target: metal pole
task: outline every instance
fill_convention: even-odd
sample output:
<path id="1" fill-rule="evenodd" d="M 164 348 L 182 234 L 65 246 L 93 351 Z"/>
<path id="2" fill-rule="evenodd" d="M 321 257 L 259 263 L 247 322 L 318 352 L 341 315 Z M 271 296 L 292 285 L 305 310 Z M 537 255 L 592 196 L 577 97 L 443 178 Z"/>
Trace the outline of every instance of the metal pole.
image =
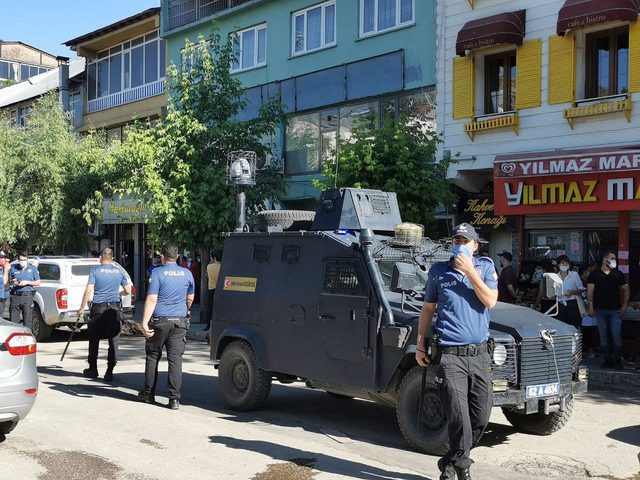
<path id="1" fill-rule="evenodd" d="M 246 201 L 246 196 L 244 192 L 244 186 L 240 186 L 238 195 L 237 193 L 236 214 L 237 222 L 235 232 L 243 232 L 246 224 L 246 213 L 245 209 Z"/>

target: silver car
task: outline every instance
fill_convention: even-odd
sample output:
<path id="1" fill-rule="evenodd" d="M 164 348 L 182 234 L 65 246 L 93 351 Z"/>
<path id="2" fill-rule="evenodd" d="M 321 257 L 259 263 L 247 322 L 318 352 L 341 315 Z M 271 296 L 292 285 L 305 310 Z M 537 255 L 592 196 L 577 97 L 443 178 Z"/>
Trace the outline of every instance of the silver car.
<path id="1" fill-rule="evenodd" d="M 0 318 L 0 435 L 6 434 L 13 430 L 19 421 L 24 419 L 31 410 L 35 402 L 38 390 L 38 378 L 36 366 L 36 350 L 37 346 L 36 339 L 28 328 L 8 322 Z"/>

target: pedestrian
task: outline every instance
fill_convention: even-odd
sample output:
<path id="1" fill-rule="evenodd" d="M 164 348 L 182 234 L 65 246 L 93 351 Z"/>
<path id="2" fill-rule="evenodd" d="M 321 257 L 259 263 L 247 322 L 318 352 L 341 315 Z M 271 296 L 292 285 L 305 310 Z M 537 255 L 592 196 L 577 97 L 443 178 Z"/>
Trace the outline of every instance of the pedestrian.
<path id="1" fill-rule="evenodd" d="M 625 315 L 629 299 L 630 291 L 624 276 L 617 268 L 616 254 L 610 250 L 603 255 L 600 266 L 589 275 L 587 282 L 587 298 L 589 306 L 589 315 L 595 316 L 598 326 L 601 347 L 604 357 L 603 368 L 614 368 L 622 371 L 622 339 L 621 334 L 622 320 Z"/>
<path id="2" fill-rule="evenodd" d="M 113 262 L 114 255 L 112 248 L 103 248 L 100 253 L 100 264 L 93 267 L 90 272 L 88 282 L 85 288 L 80 308 L 77 313 L 80 318 L 84 315 L 85 307 L 90 299 L 93 298 L 90 309 L 88 331 L 89 336 L 88 353 L 88 368 L 83 371 L 83 375 L 88 378 L 98 378 L 97 362 L 100 339 L 108 339 L 107 369 L 104 375 L 104 380 L 109 382 L 113 381 L 113 371 L 117 362 L 118 352 L 118 343 L 122 325 L 122 309 L 121 296 L 131 294 L 131 285 L 124 270 Z"/>
<path id="3" fill-rule="evenodd" d="M 163 246 L 161 254 L 161 266 L 153 270 L 145 303 L 142 322 L 142 329 L 147 339 L 146 346 L 145 385 L 138 395 L 139 399 L 147 403 L 155 403 L 155 395 L 159 361 L 165 346 L 169 366 L 168 379 L 169 399 L 168 408 L 175 410 L 179 409 L 180 391 L 182 380 L 182 358 L 186 344 L 186 334 L 189 324 L 190 307 L 194 299 L 194 280 L 190 270 L 177 265 L 178 247 L 174 244 L 168 243 Z"/>
<path id="4" fill-rule="evenodd" d="M 2 319 L 4 311 L 6 301 L 7 297 L 7 292 L 6 287 L 9 282 L 8 278 L 9 266 L 8 258 L 6 253 L 4 250 L 0 250 L 0 270 L 2 277 L 2 286 L 0 290 L 0 319 Z"/>
<path id="5" fill-rule="evenodd" d="M 565 323 L 571 325 L 580 330 L 582 322 L 582 318 L 581 309 L 584 310 L 581 295 L 584 289 L 581 279 L 576 271 L 571 270 L 571 262 L 567 255 L 561 255 L 555 260 L 558 267 L 558 274 L 563 282 L 563 294 L 558 300 L 558 311 L 556 318 Z"/>
<path id="6" fill-rule="evenodd" d="M 188 267 L 192 274 L 194 278 L 195 284 L 194 300 L 193 304 L 198 305 L 200 302 L 200 276 L 201 274 L 200 257 L 198 256 L 193 259 Z"/>
<path id="7" fill-rule="evenodd" d="M 206 323 L 205 332 L 210 329 L 212 317 L 215 291 L 220 269 L 220 263 L 218 263 L 215 254 L 210 254 L 210 261 L 207 267 L 208 288 L 207 299 Z"/>
<path id="8" fill-rule="evenodd" d="M 452 256 L 449 261 L 435 263 L 429 271 L 418 329 L 416 360 L 421 367 L 435 366 L 436 380 L 440 386 L 445 414 L 448 421 L 449 450 L 438 462 L 442 480 L 470 479 L 470 450 L 477 445 L 488 423 L 492 406 L 492 388 L 490 375 L 491 357 L 488 346 L 489 328 L 489 309 L 496 305 L 498 293 L 497 277 L 493 260 L 485 257 L 474 258 L 473 253 L 478 249 L 478 236 L 473 226 L 463 223 L 453 228 L 453 241 Z M 427 357 L 425 339 L 430 326 L 437 337 L 437 354 L 434 359 Z M 437 311 L 436 321 L 432 325 L 433 317 Z"/>
<path id="9" fill-rule="evenodd" d="M 506 250 L 499 254 L 500 264 L 502 268 L 498 280 L 498 301 L 513 304 L 515 304 L 517 297 L 516 285 L 517 279 L 516 271 L 512 264 L 513 257 L 511 253 Z"/>
<path id="10" fill-rule="evenodd" d="M 10 320 L 14 323 L 22 323 L 27 327 L 32 329 L 32 316 L 35 291 L 35 287 L 40 286 L 40 278 L 38 268 L 28 262 L 28 256 L 25 252 L 18 255 L 18 263 L 11 266 L 9 273 L 9 282 L 11 286 L 10 293 Z"/>
<path id="11" fill-rule="evenodd" d="M 596 349 L 599 345 L 598 336 L 598 330 L 596 318 L 588 314 L 588 307 L 586 312 L 582 317 L 581 327 L 582 333 L 582 338 L 583 356 L 588 359 L 596 359 Z M 588 306 L 586 288 L 587 290 L 587 280 L 590 273 L 599 268 L 599 264 L 595 263 L 582 271 L 581 278 L 584 288 L 582 295 L 586 305 Z"/>

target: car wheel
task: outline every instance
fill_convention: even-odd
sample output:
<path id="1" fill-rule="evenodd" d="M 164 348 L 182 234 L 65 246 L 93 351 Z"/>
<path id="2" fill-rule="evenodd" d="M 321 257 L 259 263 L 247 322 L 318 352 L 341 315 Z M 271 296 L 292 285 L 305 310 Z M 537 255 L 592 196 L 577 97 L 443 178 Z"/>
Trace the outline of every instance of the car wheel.
<path id="1" fill-rule="evenodd" d="M 37 341 L 41 342 L 50 338 L 52 334 L 53 330 L 53 326 L 46 324 L 44 320 L 43 316 L 37 303 L 34 307 L 32 317 L 32 332 Z"/>
<path id="2" fill-rule="evenodd" d="M 431 367 L 427 369 L 422 413 L 419 426 L 418 421 L 419 398 L 422 380 L 422 367 L 416 365 L 406 373 L 402 380 L 399 388 L 396 409 L 398 423 L 405 439 L 412 448 L 428 454 L 442 456 L 447 452 L 449 447 L 448 440 L 447 423 L 439 389 L 436 383 L 434 371 Z"/>
<path id="3" fill-rule="evenodd" d="M 17 426 L 18 422 L 17 420 L 12 420 L 10 421 L 0 422 L 0 434 L 4 435 L 8 434 Z"/>
<path id="4" fill-rule="evenodd" d="M 229 344 L 224 350 L 221 357 L 219 368 L 219 376 L 220 390 L 225 401 L 233 410 L 248 411 L 259 409 L 266 401 L 270 393 L 272 381 L 271 374 L 260 368 L 252 348 L 246 341 L 238 340 Z"/>
<path id="5" fill-rule="evenodd" d="M 565 402 L 565 407 L 564 411 L 553 412 L 547 415 L 541 413 L 527 414 L 520 413 L 503 407 L 503 412 L 506 418 L 519 432 L 544 436 L 549 435 L 563 428 L 568 421 L 572 413 L 574 402 L 573 397 Z"/>

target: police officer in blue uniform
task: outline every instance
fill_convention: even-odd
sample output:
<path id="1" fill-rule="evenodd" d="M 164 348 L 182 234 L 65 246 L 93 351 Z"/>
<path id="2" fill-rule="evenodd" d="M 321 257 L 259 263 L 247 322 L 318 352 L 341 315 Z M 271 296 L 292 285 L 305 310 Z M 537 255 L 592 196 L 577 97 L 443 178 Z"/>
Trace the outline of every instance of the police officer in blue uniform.
<path id="1" fill-rule="evenodd" d="M 10 321 L 16 323 L 22 323 L 27 327 L 32 329 L 32 317 L 35 288 L 40 285 L 40 279 L 39 272 L 36 266 L 28 263 L 28 257 L 26 253 L 20 253 L 18 256 L 18 263 L 11 266 L 9 273 L 9 282 L 11 286 L 10 293 Z M 22 313 L 22 322 L 20 317 Z"/>
<path id="2" fill-rule="evenodd" d="M 121 295 L 128 295 L 131 291 L 131 286 L 123 269 L 119 266 L 113 263 L 113 249 L 104 247 L 100 254 L 100 264 L 91 269 L 78 314 L 80 318 L 84 313 L 85 306 L 93 294 L 93 299 L 90 310 L 88 358 L 89 367 L 82 372 L 85 377 L 98 378 L 97 361 L 99 343 L 101 339 L 108 339 L 107 369 L 104 376 L 104 381 L 113 381 L 113 370 L 117 362 L 118 342 L 122 324 L 122 318 Z"/>
<path id="3" fill-rule="evenodd" d="M 497 276 L 494 264 L 490 258 L 472 256 L 479 246 L 477 233 L 471 224 L 463 223 L 453 228 L 452 255 L 450 261 L 437 263 L 430 268 L 419 325 L 416 358 L 417 363 L 424 367 L 434 364 L 437 380 L 440 384 L 443 404 L 448 422 L 450 449 L 438 462 L 441 473 L 440 480 L 470 480 L 470 449 L 476 446 L 488 423 L 492 404 L 492 389 L 490 375 L 491 356 L 488 344 L 489 330 L 489 311 L 497 302 Z M 438 337 L 437 358 L 427 358 L 426 334 L 430 326 Z M 437 318 L 432 325 L 433 317 L 437 311 Z"/>
<path id="4" fill-rule="evenodd" d="M 6 254 L 4 250 L 0 250 L 0 273 L 2 277 L 2 284 L 0 288 L 0 318 L 2 318 L 4 311 L 5 303 L 8 295 L 5 287 L 9 282 L 8 274 L 9 272 L 9 261 Z"/>
<path id="5" fill-rule="evenodd" d="M 155 393 L 157 381 L 158 365 L 164 346 L 166 348 L 169 367 L 168 372 L 169 408 L 175 410 L 179 409 L 180 391 L 182 380 L 182 356 L 185 350 L 189 311 L 194 299 L 195 282 L 192 274 L 188 269 L 177 265 L 178 247 L 170 242 L 163 246 L 161 253 L 161 265 L 152 271 L 143 314 L 142 327 L 147 340 L 146 347 L 145 385 L 138 395 L 139 399 L 147 403 L 155 403 Z"/>

